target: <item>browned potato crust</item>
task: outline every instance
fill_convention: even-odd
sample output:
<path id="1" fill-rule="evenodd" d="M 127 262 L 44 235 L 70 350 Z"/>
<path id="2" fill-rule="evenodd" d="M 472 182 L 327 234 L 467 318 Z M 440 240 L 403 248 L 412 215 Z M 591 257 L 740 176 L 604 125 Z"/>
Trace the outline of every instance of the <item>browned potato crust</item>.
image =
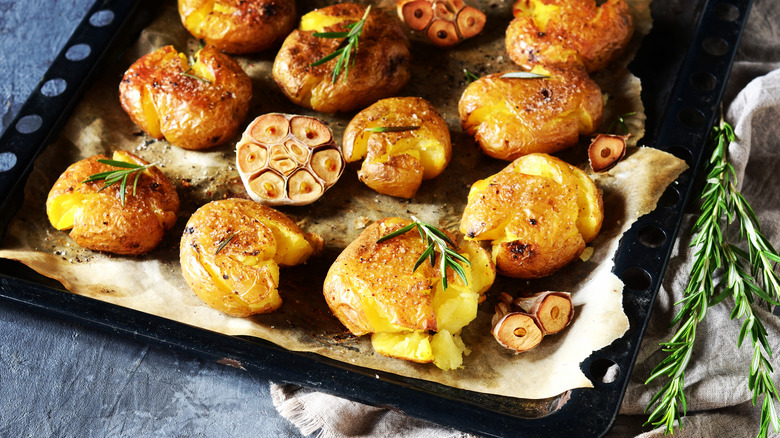
<path id="1" fill-rule="evenodd" d="M 187 149 L 203 149 L 224 143 L 236 134 L 248 111 L 252 92 L 252 81 L 235 61 L 212 46 L 206 46 L 195 55 L 196 62 L 190 65 L 185 55 L 177 52 L 173 46 L 165 46 L 140 58 L 126 72 L 119 86 L 121 104 L 132 120 L 146 133 L 157 139 L 164 138 L 172 144 Z"/>
<path id="2" fill-rule="evenodd" d="M 70 236 L 80 247 L 123 255 L 136 255 L 145 253 L 155 248 L 163 238 L 164 232 L 175 224 L 179 207 L 179 200 L 175 187 L 157 167 L 151 167 L 143 171 L 137 183 L 134 195 L 132 185 L 136 174 L 131 175 L 127 187 L 124 206 L 121 200 L 119 183 L 104 188 L 104 181 L 81 183 L 91 175 L 118 169 L 97 160 L 109 158 L 101 154 L 77 162 L 69 166 L 57 180 L 48 194 L 46 205 L 48 218 L 54 227 L 61 230 L 72 228 Z M 142 165 L 150 164 L 129 152 L 117 151 L 112 159 Z"/>
<path id="3" fill-rule="evenodd" d="M 513 11 L 516 18 L 509 24 L 506 35 L 506 49 L 513 61 L 527 69 L 539 64 L 567 64 L 571 63 L 583 65 L 590 72 L 600 70 L 620 55 L 630 40 L 634 29 L 631 13 L 625 0 L 608 0 L 597 7 L 597 0 L 518 0 L 514 6 Z"/>
<path id="4" fill-rule="evenodd" d="M 487 75 L 471 83 L 463 92 L 458 107 L 462 127 L 473 136 L 485 154 L 500 159 L 511 160 L 526 154 L 540 152 L 551 154 L 575 145 L 581 135 L 589 135 L 600 125 L 603 113 L 603 101 L 600 87 L 580 68 L 562 68 L 555 66 L 537 67 L 531 71 L 550 77 L 542 79 L 519 79 L 502 78 L 503 73 Z"/>
<path id="5" fill-rule="evenodd" d="M 372 311 L 364 304 L 361 292 L 374 291 L 372 296 L 382 311 L 388 313 L 395 324 L 413 330 L 436 330 L 436 318 L 431 303 L 434 284 L 441 281 L 440 273 L 428 263 L 424 263 L 415 271 L 411 270 L 420 255 L 427 247 L 417 233 L 407 233 L 381 243 L 375 243 L 378 239 L 407 225 L 410 222 L 392 217 L 369 226 L 341 253 L 329 270 L 323 289 L 325 299 L 336 317 L 356 336 L 374 332 L 376 328 L 366 313 Z"/>
<path id="6" fill-rule="evenodd" d="M 593 240 L 599 232 L 603 219 L 603 204 L 600 192 L 590 178 L 581 170 L 554 157 L 543 154 L 534 154 L 519 158 L 497 174 L 475 183 L 472 187 L 461 220 L 461 231 L 470 239 L 492 241 L 494 258 L 498 272 L 506 276 L 532 279 L 550 275 L 579 257 L 585 248 L 585 244 Z"/>
<path id="7" fill-rule="evenodd" d="M 355 64 L 350 66 L 348 76 L 343 69 L 334 83 L 332 74 L 337 58 L 312 68 L 311 64 L 332 53 L 338 48 L 342 39 L 314 37 L 313 32 L 342 32 L 350 30 L 345 25 L 358 22 L 366 11 L 363 6 L 350 3 L 342 3 L 313 11 L 303 16 L 300 28 L 293 31 L 286 39 L 276 57 L 273 66 L 273 78 L 285 95 L 294 103 L 322 112 L 350 111 L 370 104 L 380 99 L 394 95 L 407 83 L 410 77 L 410 61 L 409 42 L 396 19 L 376 8 L 372 8 L 359 40 L 359 48 L 353 58 Z"/>
<path id="8" fill-rule="evenodd" d="M 195 37 L 225 52 L 233 54 L 242 54 L 260 52 L 283 40 L 295 26 L 296 9 L 294 0 L 178 0 L 178 9 L 184 27 Z"/>
<path id="9" fill-rule="evenodd" d="M 281 306 L 282 300 L 277 290 L 279 282 L 279 267 L 296 265 L 305 262 L 309 256 L 321 250 L 322 240 L 319 236 L 305 233 L 285 215 L 271 208 L 249 200 L 239 199 L 227 199 L 210 202 L 198 209 L 190 218 L 185 228 L 180 245 L 180 261 L 184 279 L 197 296 L 209 306 L 232 316 L 245 317 L 254 314 L 271 312 Z"/>
<path id="10" fill-rule="evenodd" d="M 446 123 L 436 109 L 426 100 L 416 97 L 397 97 L 380 100 L 357 114 L 350 122 L 343 135 L 343 150 L 347 161 L 355 161 L 365 159 L 358 174 L 360 180 L 377 192 L 393 196 L 408 198 L 413 197 L 423 181 L 438 176 L 447 166 L 451 158 L 451 145 L 450 134 Z M 394 128 L 417 128 L 396 132 L 370 132 L 365 130 L 373 128 Z"/>

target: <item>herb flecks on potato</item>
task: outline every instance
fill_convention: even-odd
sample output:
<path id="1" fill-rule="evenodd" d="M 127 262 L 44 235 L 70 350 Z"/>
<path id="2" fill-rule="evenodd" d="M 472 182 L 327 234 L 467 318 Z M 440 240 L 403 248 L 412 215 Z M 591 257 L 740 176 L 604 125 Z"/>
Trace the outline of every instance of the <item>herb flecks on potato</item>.
<path id="1" fill-rule="evenodd" d="M 109 159 L 104 155 L 96 155 L 70 165 L 54 184 L 47 197 L 46 210 L 50 222 L 58 231 L 71 229 L 70 236 L 80 247 L 123 255 L 136 255 L 145 253 L 156 247 L 162 239 L 165 232 L 175 224 L 179 207 L 179 199 L 174 186 L 156 166 L 146 167 L 149 163 L 128 152 L 116 151 L 111 158 L 115 161 L 139 165 L 143 168 L 137 180 L 134 173 L 126 185 L 119 183 L 107 185 L 104 179 L 86 182 L 93 175 L 120 170 L 115 167 L 101 162 Z"/>
<path id="2" fill-rule="evenodd" d="M 295 26 L 296 9 L 294 0 L 178 0 L 178 10 L 184 27 L 195 37 L 223 51 L 233 54 L 243 54 L 260 52 L 283 40 Z"/>
<path id="3" fill-rule="evenodd" d="M 291 266 L 303 263 L 312 255 L 322 250 L 322 240 L 320 236 L 306 233 L 285 215 L 269 207 L 245 199 L 228 199 L 209 202 L 197 210 L 190 218 L 184 230 L 180 245 L 180 259 L 183 276 L 189 286 L 201 300 L 211 307 L 232 316 L 241 317 L 274 311 L 282 305 L 282 299 L 278 291 L 280 266 Z"/>
<path id="4" fill-rule="evenodd" d="M 258 117 L 248 126 L 236 147 L 236 160 L 239 173 L 249 196 L 255 201 L 268 205 L 305 205 L 315 201 L 337 182 L 343 171 L 345 164 L 340 147 L 335 144 L 331 130 L 322 122 L 311 117 L 278 113 L 270 113 Z"/>
<path id="5" fill-rule="evenodd" d="M 191 60 L 171 46 L 165 46 L 142 57 L 130 66 L 119 85 L 120 102 L 132 121 L 148 134 L 157 139 L 165 138 L 170 143 L 185 149 L 203 149 L 225 143 L 236 134 L 248 111 L 252 92 L 252 81 L 235 61 L 212 46 L 207 46 L 197 52 Z"/>
<path id="6" fill-rule="evenodd" d="M 408 40 L 396 19 L 376 8 L 370 10 L 359 37 L 359 45 L 349 61 L 349 75 L 342 71 L 337 80 L 333 81 L 333 72 L 338 60 L 334 58 L 322 64 L 312 65 L 340 48 L 343 39 L 316 37 L 314 33 L 350 32 L 349 26 L 360 21 L 367 9 L 363 6 L 351 3 L 342 3 L 311 11 L 304 15 L 298 28 L 286 38 L 274 61 L 272 72 L 273 78 L 282 91 L 293 103 L 322 112 L 349 111 L 366 106 L 380 99 L 396 94 L 410 79 L 410 53 Z"/>
<path id="7" fill-rule="evenodd" d="M 364 159 L 362 166 L 358 174 L 360 180 L 377 192 L 397 197 L 410 198 L 417 192 L 423 180 L 431 179 L 441 174 L 450 162 L 452 152 L 450 134 L 445 122 L 436 109 L 425 99 L 414 97 L 401 97 L 380 100 L 357 114 L 350 122 L 343 135 L 343 149 L 346 160 L 352 162 Z"/>
<path id="8" fill-rule="evenodd" d="M 463 241 L 457 251 L 469 260 L 470 265 L 461 264 L 468 282 L 463 281 L 455 272 L 448 270 L 448 287 L 444 290 L 440 270 L 425 261 L 414 270 L 416 262 L 428 246 L 418 233 L 412 231 L 378 243 L 381 238 L 408 225 L 410 221 L 398 218 L 387 218 L 368 227 L 340 254 L 328 272 L 323 289 L 326 301 L 337 318 L 356 336 L 372 333 L 372 343 L 376 351 L 383 355 L 423 363 L 432 362 L 441 369 L 454 369 L 462 366 L 462 355 L 468 351 L 459 336 L 462 329 L 476 317 L 481 296 L 494 282 L 495 268 L 488 253 L 474 242 Z"/>
<path id="9" fill-rule="evenodd" d="M 554 66 L 537 67 L 530 71 L 546 77 L 528 78 L 503 77 L 503 73 L 490 74 L 474 81 L 465 89 L 459 101 L 458 110 L 462 127 L 473 136 L 484 153 L 499 159 L 512 160 L 526 154 L 539 152 L 551 154 L 575 145 L 581 136 L 593 133 L 601 123 L 603 114 L 603 100 L 600 88 L 582 68 L 562 68 Z"/>
<path id="10" fill-rule="evenodd" d="M 579 257 L 586 245 L 594 239 L 600 230 L 604 215 L 601 195 L 595 184 L 585 172 L 557 158 L 544 154 L 532 154 L 519 158 L 498 173 L 472 184 L 461 220 L 460 230 L 470 239 L 492 241 L 492 255 L 499 273 L 507 276 L 531 279 L 550 275 Z"/>
<path id="11" fill-rule="evenodd" d="M 529 69 L 538 64 L 571 64 L 582 65 L 590 72 L 601 70 L 621 53 L 631 38 L 634 28 L 631 12 L 625 0 L 608 0 L 597 6 L 596 0 L 517 0 L 513 8 L 514 20 L 510 23 L 506 33 L 506 49 L 513 61 L 524 68 Z"/>

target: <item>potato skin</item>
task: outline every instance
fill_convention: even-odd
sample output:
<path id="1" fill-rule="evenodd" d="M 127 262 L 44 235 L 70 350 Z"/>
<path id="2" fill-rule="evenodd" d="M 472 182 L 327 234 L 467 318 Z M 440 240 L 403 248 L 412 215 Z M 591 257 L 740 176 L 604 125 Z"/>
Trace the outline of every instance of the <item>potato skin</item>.
<path id="1" fill-rule="evenodd" d="M 252 92 L 252 81 L 235 61 L 212 46 L 207 46 L 198 52 L 197 57 L 200 74 L 209 77 L 200 79 L 190 76 L 199 74 L 191 72 L 185 57 L 172 46 L 165 46 L 140 58 L 125 73 L 119 87 L 120 99 L 123 108 L 135 124 L 148 134 L 158 139 L 164 138 L 171 143 L 182 148 L 197 150 L 222 144 L 235 136 L 248 111 Z"/>
<path id="2" fill-rule="evenodd" d="M 461 220 L 460 230 L 471 240 L 492 240 L 494 258 L 498 272 L 507 276 L 528 279 L 539 278 L 550 275 L 576 259 L 585 250 L 585 245 L 596 237 L 603 221 L 603 204 L 600 192 L 591 179 L 579 169 L 551 156 L 534 154 L 519 158 L 497 174 L 475 183 L 472 187 Z M 542 172 L 526 173 L 521 170 L 523 160 L 534 160 L 541 162 Z"/>
<path id="3" fill-rule="evenodd" d="M 313 31 L 296 29 L 286 38 L 274 61 L 272 72 L 274 80 L 282 91 L 293 103 L 322 112 L 330 113 L 351 111 L 368 105 L 380 99 L 396 94 L 410 79 L 410 53 L 408 40 L 396 19 L 376 8 L 372 8 L 359 39 L 359 49 L 353 57 L 354 63 L 345 79 L 344 69 L 334 83 L 332 73 L 336 59 L 314 67 L 309 65 L 336 51 L 342 39 L 314 37 Z M 351 3 L 343 3 L 326 7 L 313 12 L 342 20 L 335 24 L 324 27 L 323 32 L 348 32 L 347 24 L 358 22 L 366 11 L 363 6 Z"/>
<path id="4" fill-rule="evenodd" d="M 608 0 L 597 7 L 595 0 L 517 0 L 513 9 L 515 17 L 506 30 L 506 49 L 513 61 L 524 68 L 529 69 L 538 64 L 582 64 L 590 73 L 601 70 L 620 55 L 630 40 L 634 30 L 633 18 L 625 0 Z M 534 20 L 535 9 L 551 11 L 543 20 Z"/>
<path id="5" fill-rule="evenodd" d="M 539 152 L 551 154 L 575 145 L 581 135 L 591 134 L 601 123 L 603 112 L 603 101 L 600 87 L 580 68 L 562 68 L 554 66 L 538 67 L 531 71 L 550 76 L 543 79 L 516 79 L 502 78 L 503 73 L 490 74 L 471 83 L 464 91 L 459 102 L 458 109 L 462 127 L 473 136 L 484 153 L 495 158 L 511 160 L 527 154 Z"/>
<path id="6" fill-rule="evenodd" d="M 295 26 L 296 10 L 295 0 L 178 0 L 178 9 L 183 25 L 195 37 L 227 53 L 234 54 L 243 54 L 260 52 L 283 40 Z"/>
<path id="7" fill-rule="evenodd" d="M 361 181 L 378 192 L 392 196 L 407 198 L 412 198 L 424 180 L 431 179 L 442 173 L 449 163 L 452 153 L 450 134 L 446 123 L 436 109 L 427 100 L 417 97 L 394 97 L 381 100 L 361 111 L 351 120 L 344 132 L 342 149 L 348 162 L 365 159 L 358 174 Z M 367 132 L 366 129 L 378 127 L 411 127 L 419 128 L 415 130 L 378 133 Z"/>
<path id="8" fill-rule="evenodd" d="M 279 266 L 287 265 L 289 261 L 281 260 L 279 254 L 282 241 L 276 236 L 279 231 L 293 235 L 300 241 L 305 239 L 304 245 L 292 264 L 302 263 L 318 250 L 316 241 L 319 236 L 307 235 L 287 216 L 269 207 L 245 199 L 228 199 L 209 202 L 200 208 L 189 218 L 180 243 L 180 262 L 184 279 L 196 295 L 209 306 L 232 316 L 241 317 L 270 312 L 280 307 L 282 302 L 277 289 L 279 282 Z"/>
<path id="9" fill-rule="evenodd" d="M 149 168 L 139 178 L 134 196 L 132 190 L 133 174 L 129 180 L 124 206 L 121 201 L 118 183 L 103 189 L 104 181 L 81 183 L 93 174 L 118 169 L 97 160 L 109 158 L 103 154 L 93 156 L 70 165 L 54 184 L 48 195 L 46 203 L 47 215 L 55 229 L 64 213 L 63 204 L 69 197 L 73 199 L 83 197 L 83 201 L 76 206 L 70 236 L 79 246 L 93 250 L 123 255 L 138 255 L 151 251 L 160 243 L 165 232 L 176 223 L 179 206 L 179 199 L 175 188 L 168 178 L 156 167 Z M 113 158 L 125 157 L 124 161 L 144 165 L 149 163 L 128 152 L 118 151 Z"/>
<path id="10" fill-rule="evenodd" d="M 326 301 L 336 317 L 354 334 L 358 336 L 376 331 L 367 313 L 364 294 L 369 293 L 378 307 L 389 315 L 394 324 L 412 330 L 436 330 L 436 319 L 432 305 L 432 290 L 441 277 L 438 271 L 427 263 L 421 264 L 416 271 L 412 271 L 413 266 L 426 247 L 416 232 L 410 232 L 381 243 L 375 243 L 380 238 L 407 225 L 409 221 L 397 218 L 388 218 L 370 225 L 352 242 L 345 248 L 328 271 L 323 290 Z"/>

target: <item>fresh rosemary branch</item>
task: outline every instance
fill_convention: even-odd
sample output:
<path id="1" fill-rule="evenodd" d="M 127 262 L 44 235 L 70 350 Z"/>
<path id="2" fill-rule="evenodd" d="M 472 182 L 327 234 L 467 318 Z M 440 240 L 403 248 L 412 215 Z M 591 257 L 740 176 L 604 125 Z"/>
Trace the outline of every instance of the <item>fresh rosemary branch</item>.
<path id="1" fill-rule="evenodd" d="M 457 261 L 463 262 L 470 267 L 470 261 L 449 246 L 457 248 L 453 241 L 443 232 L 434 226 L 420 220 L 411 215 L 413 222 L 402 228 L 386 235 L 377 240 L 377 244 L 403 234 L 417 227 L 417 229 L 422 239 L 428 246 L 415 263 L 413 270 L 414 271 L 423 263 L 428 259 L 432 267 L 436 267 L 436 251 L 438 250 L 440 257 L 439 267 L 442 278 L 442 284 L 444 291 L 448 287 L 446 271 L 447 268 L 454 270 L 464 283 L 468 284 L 464 269 Z"/>
<path id="2" fill-rule="evenodd" d="M 679 423 L 687 409 L 684 391 L 684 373 L 693 352 L 696 326 L 706 316 L 707 308 L 733 296 L 735 304 L 730 318 L 744 318 L 738 338 L 739 347 L 749 334 L 753 347 L 753 359 L 750 364 L 748 386 L 753 393 L 753 404 L 757 404 L 759 396 L 763 396 L 759 437 L 767 437 L 770 424 L 776 431 L 780 431 L 780 420 L 775 405 L 778 400 L 778 393 L 771 378 L 772 368 L 771 363 L 772 353 L 768 343 L 766 330 L 752 307 L 756 297 L 776 305 L 780 302 L 780 281 L 772 266 L 780 261 L 780 257 L 761 232 L 757 217 L 737 188 L 735 171 L 728 161 L 727 147 L 735 139 L 733 129 L 721 119 L 720 125 L 714 129 L 713 136 L 715 147 L 709 162 L 710 169 L 702 196 L 701 215 L 693 227 L 694 237 L 691 245 L 697 247 L 689 281 L 682 300 L 677 303 L 683 305 L 672 323 L 683 322 L 671 340 L 661 344 L 667 356 L 653 371 L 647 382 L 666 375 L 670 379 L 651 400 L 647 408 L 657 407 L 650 413 L 647 423 L 657 427 L 663 425 L 667 432 L 673 432 L 675 422 Z M 744 251 L 730 242 L 728 230 L 722 230 L 721 223 L 727 226 L 734 221 L 739 225 L 739 238 L 747 242 L 748 252 Z M 723 273 L 723 281 L 717 286 L 711 278 L 719 268 Z M 745 269 L 745 263 L 749 263 L 750 269 Z M 722 291 L 717 293 L 719 285 Z"/>
<path id="3" fill-rule="evenodd" d="M 104 159 L 97 159 L 98 162 L 115 167 L 121 168 L 121 169 L 106 171 L 91 175 L 85 179 L 82 183 L 104 181 L 104 185 L 98 190 L 102 190 L 116 183 L 120 183 L 119 195 L 123 206 L 125 205 L 128 179 L 135 172 L 135 176 L 133 180 L 132 191 L 133 196 L 135 196 L 138 181 L 143 171 L 155 165 L 153 164 L 140 165 L 116 160 Z"/>
<path id="4" fill-rule="evenodd" d="M 420 129 L 420 126 L 383 126 L 379 127 L 374 127 L 365 129 L 366 132 L 378 133 L 391 132 L 398 132 L 411 131 Z"/>
<path id="5" fill-rule="evenodd" d="M 360 36 L 371 9 L 370 4 L 366 9 L 364 15 L 358 22 L 347 24 L 348 32 L 315 32 L 312 36 L 323 38 L 343 39 L 335 51 L 309 65 L 313 67 L 323 64 L 337 57 L 337 62 L 332 72 L 332 82 L 335 83 L 343 67 L 344 71 L 344 80 L 346 81 L 351 63 L 353 66 L 355 61 L 353 57 L 357 53 Z"/>

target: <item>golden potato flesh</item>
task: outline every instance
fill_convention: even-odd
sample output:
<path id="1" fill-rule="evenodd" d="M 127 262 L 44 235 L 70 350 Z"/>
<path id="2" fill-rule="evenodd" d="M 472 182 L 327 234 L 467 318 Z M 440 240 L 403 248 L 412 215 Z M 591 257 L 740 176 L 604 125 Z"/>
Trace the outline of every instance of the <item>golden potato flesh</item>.
<path id="1" fill-rule="evenodd" d="M 140 58 L 126 72 L 119 86 L 121 104 L 134 123 L 151 136 L 158 139 L 164 138 L 172 144 L 185 149 L 202 149 L 222 144 L 235 136 L 248 111 L 252 92 L 251 80 L 235 61 L 212 46 L 206 46 L 194 55 L 191 65 L 186 56 L 171 46 L 165 46 Z"/>
<path id="2" fill-rule="evenodd" d="M 495 278 L 495 268 L 489 254 L 474 242 L 464 241 L 457 250 L 470 261 L 470 267 L 462 263 L 468 284 L 448 269 L 448 288 L 444 290 L 440 271 L 426 262 L 413 271 L 414 265 L 427 246 L 416 229 L 380 243 L 378 239 L 407 225 L 409 221 L 398 218 L 387 218 L 368 227 L 341 253 L 329 270 L 323 288 L 325 299 L 336 317 L 355 335 L 372 334 L 372 343 L 376 351 L 384 355 L 424 363 L 431 362 L 443 369 L 453 369 L 462 366 L 462 354 L 468 350 L 459 337 L 461 330 L 476 317 L 481 295 L 491 286 Z"/>
<path id="3" fill-rule="evenodd" d="M 233 54 L 242 54 L 260 52 L 283 40 L 295 26 L 296 9 L 294 0 L 178 0 L 178 10 L 184 27 L 195 37 L 225 52 Z"/>
<path id="4" fill-rule="evenodd" d="M 249 200 L 237 199 L 211 201 L 197 210 L 187 222 L 180 244 L 180 259 L 183 276 L 189 286 L 201 300 L 209 306 L 232 316 L 241 317 L 270 312 L 280 307 L 282 303 L 278 290 L 280 266 L 291 266 L 303 263 L 313 254 L 321 249 L 322 241 L 319 236 L 305 233 L 289 218 L 276 210 Z"/>
<path id="5" fill-rule="evenodd" d="M 451 148 L 450 133 L 444 120 L 433 106 L 426 100 L 416 97 L 399 97 L 380 100 L 357 114 L 351 121 L 344 132 L 342 149 L 348 162 L 365 159 L 359 172 L 359 179 L 379 193 L 400 197 L 409 198 L 413 197 L 423 180 L 434 178 L 444 171 L 451 158 Z M 373 132 L 369 130 L 383 130 L 386 132 Z"/>
<path id="6" fill-rule="evenodd" d="M 499 273 L 509 276 L 529 279 L 547 276 L 573 261 L 583 252 L 585 245 L 594 239 L 600 230 L 603 219 L 603 205 L 600 192 L 590 177 L 581 170 L 557 158 L 544 154 L 533 154 L 520 157 L 500 172 L 472 185 L 461 220 L 460 230 L 470 239 L 492 241 L 492 255 Z"/>
<path id="7" fill-rule="evenodd" d="M 510 160 L 531 153 L 554 153 L 575 145 L 581 135 L 589 135 L 602 123 L 603 101 L 600 87 L 580 68 L 562 68 L 549 66 L 545 68 L 537 66 L 530 72 L 548 76 L 544 78 L 509 78 L 500 73 L 485 76 L 471 83 L 464 91 L 460 99 L 458 109 L 462 127 L 473 135 L 484 153 L 495 158 Z"/>
<path id="8" fill-rule="evenodd" d="M 608 0 L 597 6 L 596 0 L 519 0 L 514 4 L 513 11 L 515 18 L 510 24 L 506 33 L 506 48 L 512 60 L 519 65 L 529 69 L 538 64 L 581 64 L 590 72 L 601 70 L 621 53 L 630 40 L 634 29 L 631 13 L 625 0 Z"/>
<path id="9" fill-rule="evenodd" d="M 273 78 L 285 95 L 296 104 L 322 112 L 349 111 L 366 106 L 380 99 L 394 95 L 407 83 L 410 77 L 410 61 L 409 42 L 396 19 L 376 8 L 372 8 L 359 38 L 358 50 L 352 55 L 347 74 L 346 65 L 334 80 L 332 73 L 339 59 L 334 59 L 316 66 L 311 65 L 338 49 L 344 38 L 327 38 L 314 36 L 314 32 L 349 32 L 347 25 L 361 21 L 365 11 L 364 6 L 350 3 L 342 3 L 312 11 L 303 16 L 299 27 L 286 38 L 274 61 L 272 72 Z"/>
<path id="10" fill-rule="evenodd" d="M 70 236 L 76 244 L 85 248 L 124 255 L 136 255 L 145 253 L 156 247 L 162 239 L 165 232 L 175 224 L 179 207 L 179 200 L 175 187 L 159 169 L 153 166 L 142 170 L 138 181 L 134 184 L 137 172 L 129 174 L 122 203 L 121 182 L 105 187 L 105 180 L 83 183 L 89 177 L 102 172 L 127 170 L 99 162 L 109 158 L 104 155 L 97 155 L 72 164 L 57 180 L 48 194 L 46 205 L 47 215 L 51 224 L 58 230 L 70 230 Z M 129 152 L 117 151 L 112 156 L 112 160 L 143 166 L 150 164 Z"/>

